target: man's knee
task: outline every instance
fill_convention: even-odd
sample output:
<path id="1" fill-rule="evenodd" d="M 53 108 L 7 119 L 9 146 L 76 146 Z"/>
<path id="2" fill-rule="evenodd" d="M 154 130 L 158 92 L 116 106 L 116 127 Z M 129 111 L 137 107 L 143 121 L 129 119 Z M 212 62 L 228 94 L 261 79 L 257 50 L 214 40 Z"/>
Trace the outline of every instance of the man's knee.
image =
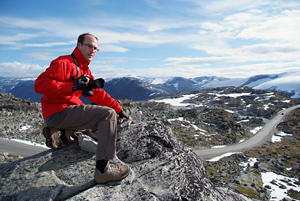
<path id="1" fill-rule="evenodd" d="M 107 108 L 106 113 L 106 119 L 109 120 L 116 120 L 116 114 L 115 110 L 111 108 Z"/>

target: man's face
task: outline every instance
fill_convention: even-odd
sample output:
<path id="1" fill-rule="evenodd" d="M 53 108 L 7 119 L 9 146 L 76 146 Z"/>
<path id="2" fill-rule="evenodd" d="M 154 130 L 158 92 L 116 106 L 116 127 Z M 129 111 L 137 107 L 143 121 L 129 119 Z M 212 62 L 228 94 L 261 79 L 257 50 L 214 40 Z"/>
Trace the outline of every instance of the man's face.
<path id="1" fill-rule="evenodd" d="M 90 35 L 86 35 L 83 43 L 78 43 L 77 47 L 81 52 L 83 55 L 85 60 L 89 62 L 91 62 L 93 59 L 97 51 L 98 46 L 98 42 L 96 38 L 94 36 Z"/>

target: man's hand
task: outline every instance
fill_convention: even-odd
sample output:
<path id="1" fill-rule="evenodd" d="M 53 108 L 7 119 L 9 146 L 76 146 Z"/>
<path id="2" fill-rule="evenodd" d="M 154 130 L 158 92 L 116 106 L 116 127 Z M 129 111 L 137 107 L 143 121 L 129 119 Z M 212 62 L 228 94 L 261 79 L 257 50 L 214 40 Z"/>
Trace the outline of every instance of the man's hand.
<path id="1" fill-rule="evenodd" d="M 81 75 L 80 77 L 76 78 L 73 84 L 73 91 L 80 90 L 84 87 L 88 85 L 89 81 L 89 76 L 87 75 Z"/>
<path id="2" fill-rule="evenodd" d="M 123 118 L 127 118 L 128 120 L 133 121 L 132 117 L 131 117 L 127 114 L 126 113 L 123 109 L 122 109 L 120 113 L 119 114 L 121 124 L 123 122 Z"/>

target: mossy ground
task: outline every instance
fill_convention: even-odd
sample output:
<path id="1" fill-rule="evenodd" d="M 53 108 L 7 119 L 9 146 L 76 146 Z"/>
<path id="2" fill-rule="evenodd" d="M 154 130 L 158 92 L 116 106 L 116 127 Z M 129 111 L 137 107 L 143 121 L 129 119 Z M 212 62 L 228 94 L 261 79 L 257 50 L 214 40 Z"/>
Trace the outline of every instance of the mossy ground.
<path id="1" fill-rule="evenodd" d="M 259 190 L 255 190 L 250 186 L 239 185 L 235 184 L 235 179 L 241 174 L 242 168 L 240 165 L 241 161 L 246 161 L 250 158 L 256 158 L 260 161 L 257 163 L 263 163 L 268 164 L 267 169 L 272 172 L 294 178 L 300 178 L 300 171 L 291 171 L 292 167 L 300 163 L 300 133 L 299 124 L 289 124 L 290 121 L 294 122 L 295 120 L 300 122 L 300 109 L 297 109 L 291 113 L 287 119 L 278 126 L 280 128 L 284 131 L 291 130 L 293 135 L 283 137 L 280 142 L 274 142 L 276 143 L 269 142 L 258 148 L 242 153 L 223 158 L 217 162 L 206 162 L 205 165 L 208 176 L 217 184 L 224 184 L 228 185 L 233 184 L 232 186 L 237 190 L 250 198 L 261 200 L 265 200 L 267 197 L 261 197 L 261 190 L 266 191 L 268 189 L 256 188 Z M 294 199 L 300 199 L 300 192 L 294 190 L 288 189 L 288 195 Z M 247 172 L 251 171 L 260 175 L 260 171 L 259 168 L 248 168 Z M 258 183 L 258 186 L 263 187 L 263 183 Z M 281 125 L 289 125 L 288 127 L 284 127 Z"/>

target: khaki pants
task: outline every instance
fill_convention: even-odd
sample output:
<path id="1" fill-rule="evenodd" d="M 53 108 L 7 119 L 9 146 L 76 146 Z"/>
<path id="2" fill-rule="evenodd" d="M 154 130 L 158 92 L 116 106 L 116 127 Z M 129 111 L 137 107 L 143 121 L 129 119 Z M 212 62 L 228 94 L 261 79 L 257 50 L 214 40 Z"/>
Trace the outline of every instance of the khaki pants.
<path id="1" fill-rule="evenodd" d="M 117 124 L 117 120 L 115 111 L 109 107 L 93 105 L 72 105 L 64 110 L 64 117 L 62 121 L 54 127 L 63 129 L 70 130 L 98 129 L 98 142 L 96 154 L 96 160 L 107 160 L 112 159 L 116 157 L 116 144 Z"/>

